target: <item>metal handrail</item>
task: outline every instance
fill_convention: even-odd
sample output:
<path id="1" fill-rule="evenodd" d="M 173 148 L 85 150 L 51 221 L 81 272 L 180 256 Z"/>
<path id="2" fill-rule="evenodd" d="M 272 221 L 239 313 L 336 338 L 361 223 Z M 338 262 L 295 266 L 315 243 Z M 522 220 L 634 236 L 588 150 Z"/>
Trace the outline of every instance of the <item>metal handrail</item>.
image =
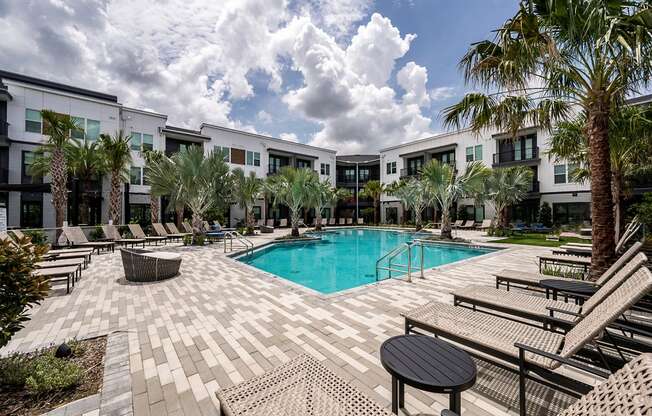
<path id="1" fill-rule="evenodd" d="M 253 253 L 254 243 L 238 232 L 236 231 L 225 231 L 225 236 L 229 236 L 231 244 L 231 252 L 232 250 L 232 242 L 233 238 L 240 242 L 245 248 L 245 253 L 249 254 Z M 226 246 L 226 239 L 225 244 Z"/>
<path id="2" fill-rule="evenodd" d="M 379 258 L 376 262 L 376 281 L 379 281 L 379 270 L 388 270 L 388 278 L 392 279 L 392 271 L 407 273 L 409 279 L 411 279 L 411 244 L 407 242 L 396 247 L 384 255 Z M 392 265 L 392 260 L 405 251 L 407 248 L 408 254 L 408 261 L 406 265 L 400 264 L 396 264 Z M 381 267 L 380 264 L 384 259 L 388 259 L 388 267 Z M 405 267 L 405 270 L 400 269 Z"/>

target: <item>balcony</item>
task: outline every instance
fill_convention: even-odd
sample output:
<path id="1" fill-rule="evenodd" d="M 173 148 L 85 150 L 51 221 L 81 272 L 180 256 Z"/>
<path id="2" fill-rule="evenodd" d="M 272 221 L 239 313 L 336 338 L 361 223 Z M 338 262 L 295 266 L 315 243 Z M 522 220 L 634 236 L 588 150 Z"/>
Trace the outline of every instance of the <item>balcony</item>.
<path id="1" fill-rule="evenodd" d="M 280 172 L 281 169 L 286 166 L 290 166 L 289 165 L 285 165 L 277 166 L 279 165 L 268 164 L 267 175 L 268 176 L 272 176 Z"/>
<path id="2" fill-rule="evenodd" d="M 539 194 L 540 190 L 540 182 L 537 180 L 536 180 L 531 183 L 529 188 L 527 192 L 529 193 L 527 194 Z"/>
<path id="3" fill-rule="evenodd" d="M 0 121 L 0 137 L 7 137 L 8 135 L 8 131 L 9 123 L 5 121 Z"/>
<path id="4" fill-rule="evenodd" d="M 0 183 L 6 184 L 7 183 L 8 183 L 9 172 L 8 168 L 3 168 L 5 167 L 1 168 L 0 169 Z"/>
<path id="5" fill-rule="evenodd" d="M 540 158 L 538 146 L 533 148 L 530 148 L 506 151 L 493 154 L 493 167 L 502 166 L 509 166 L 523 164 L 530 165 L 539 163 Z"/>
<path id="6" fill-rule="evenodd" d="M 410 177 L 415 176 L 417 176 L 417 178 L 420 174 L 420 170 L 404 168 L 402 169 L 400 169 L 400 177 L 401 179 Z"/>

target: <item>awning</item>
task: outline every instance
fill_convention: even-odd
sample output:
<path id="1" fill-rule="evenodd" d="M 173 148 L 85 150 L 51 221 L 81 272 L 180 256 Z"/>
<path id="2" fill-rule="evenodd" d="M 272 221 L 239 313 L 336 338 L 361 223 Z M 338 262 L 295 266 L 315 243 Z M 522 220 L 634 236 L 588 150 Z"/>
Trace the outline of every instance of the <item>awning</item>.
<path id="1" fill-rule="evenodd" d="M 403 154 L 399 154 L 399 157 L 406 157 L 415 156 L 428 153 L 436 153 L 443 152 L 449 150 L 453 150 L 457 147 L 457 143 L 451 143 L 449 144 L 431 148 L 424 149 Z"/>
<path id="2" fill-rule="evenodd" d="M 176 139 L 178 140 L 196 142 L 210 141 L 211 137 L 203 135 L 200 132 L 188 129 L 179 128 L 177 127 L 167 126 L 161 129 L 161 133 L 165 134 L 166 138 Z"/>
<path id="3" fill-rule="evenodd" d="M 318 159 L 318 157 L 316 156 L 297 153 L 279 149 L 269 148 L 267 149 L 268 153 L 273 153 L 282 156 L 295 157 L 313 159 Z"/>

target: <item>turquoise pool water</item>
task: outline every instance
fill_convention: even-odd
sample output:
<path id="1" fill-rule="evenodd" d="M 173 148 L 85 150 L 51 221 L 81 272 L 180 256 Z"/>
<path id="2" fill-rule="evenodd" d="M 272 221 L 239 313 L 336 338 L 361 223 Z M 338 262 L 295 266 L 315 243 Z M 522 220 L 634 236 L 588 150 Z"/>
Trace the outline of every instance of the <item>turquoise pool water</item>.
<path id="1" fill-rule="evenodd" d="M 376 282 L 376 260 L 402 243 L 413 241 L 412 233 L 381 230 L 361 229 L 346 229 L 331 233 L 322 233 L 322 241 L 299 243 L 274 244 L 257 251 L 251 255 L 238 257 L 238 260 L 257 268 L 281 277 L 324 294 L 328 294 Z M 493 250 L 455 245 L 438 245 L 424 247 L 424 268 L 430 268 L 485 254 Z M 413 264 L 420 264 L 420 248 L 413 248 Z M 402 256 L 397 257 L 393 264 L 407 264 L 407 252 Z M 386 279 L 388 275 L 387 271 L 382 271 L 379 279 Z M 397 277 L 400 273 L 393 273 L 391 277 Z"/>

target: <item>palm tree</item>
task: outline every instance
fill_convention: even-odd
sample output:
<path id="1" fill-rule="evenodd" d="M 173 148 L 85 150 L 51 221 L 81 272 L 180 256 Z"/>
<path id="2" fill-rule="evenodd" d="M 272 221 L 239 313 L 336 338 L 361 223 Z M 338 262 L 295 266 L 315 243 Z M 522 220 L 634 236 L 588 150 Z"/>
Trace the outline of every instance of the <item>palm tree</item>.
<path id="1" fill-rule="evenodd" d="M 619 240 L 622 218 L 621 201 L 626 194 L 629 187 L 628 181 L 649 171 L 652 165 L 652 108 L 648 106 L 628 106 L 615 111 L 611 115 L 609 125 L 609 136 L 612 200 L 615 224 L 615 238 Z M 583 182 L 590 180 L 590 166 L 588 140 L 584 130 L 587 117 L 583 114 L 570 121 L 559 123 L 554 130 L 550 142 L 549 156 L 557 161 L 563 161 L 576 167 L 573 172 L 569 172 L 574 181 Z"/>
<path id="2" fill-rule="evenodd" d="M 49 167 L 48 172 L 51 177 L 51 187 L 52 201 L 55 211 L 55 226 L 58 228 L 62 227 L 68 202 L 68 192 L 67 188 L 68 174 L 68 170 L 65 149 L 70 140 L 72 132 L 78 130 L 77 125 L 69 115 L 60 114 L 50 110 L 42 110 L 41 115 L 44 125 L 44 129 L 43 133 L 49 135 L 47 143 L 40 148 L 38 152 L 43 155 L 49 154 Z"/>
<path id="3" fill-rule="evenodd" d="M 322 216 L 325 208 L 331 208 L 337 205 L 340 200 L 350 197 L 351 193 L 350 191 L 344 188 L 339 188 L 331 187 L 331 182 L 326 179 L 315 184 L 314 191 L 310 198 L 309 207 L 315 209 L 315 231 L 321 231 L 322 227 Z"/>
<path id="4" fill-rule="evenodd" d="M 365 185 L 359 195 L 365 198 L 370 198 L 373 200 L 374 212 L 374 224 L 378 224 L 378 218 L 379 204 L 382 194 L 386 192 L 385 185 L 377 180 L 369 180 Z"/>
<path id="5" fill-rule="evenodd" d="M 386 193 L 399 199 L 401 206 L 401 210 L 404 214 L 407 208 L 405 201 L 407 200 L 407 191 L 403 188 L 403 182 L 405 181 L 399 180 L 386 185 Z M 404 221 L 399 220 L 398 223 L 403 223 Z"/>
<path id="6" fill-rule="evenodd" d="M 221 203 L 218 201 L 219 189 L 222 184 L 229 180 L 229 168 L 220 152 L 211 151 L 208 155 L 204 155 L 203 147 L 198 146 L 191 146 L 169 157 L 163 155 L 159 160 L 153 160 L 148 166 L 146 173 L 152 194 L 159 196 L 168 196 L 170 201 L 167 208 L 187 207 L 192 213 L 193 238 L 203 233 L 202 221 L 207 212 Z"/>
<path id="7" fill-rule="evenodd" d="M 232 173 L 234 179 L 233 198 L 245 212 L 245 222 L 247 230 L 247 234 L 254 234 L 254 218 L 253 209 L 255 202 L 261 195 L 263 184 L 263 180 L 257 177 L 254 171 L 247 176 L 241 168 L 235 168 Z"/>
<path id="8" fill-rule="evenodd" d="M 441 209 L 442 211 L 442 217 L 441 234 L 442 238 L 452 238 L 452 231 L 450 213 L 453 203 L 458 199 L 478 194 L 487 175 L 488 169 L 482 163 L 478 161 L 467 164 L 465 172 L 461 174 L 457 174 L 454 167 L 446 163 L 442 163 L 434 158 L 423 166 L 421 173 L 423 179 L 427 184 L 428 190 Z"/>
<path id="9" fill-rule="evenodd" d="M 492 169 L 489 175 L 485 176 L 484 185 L 479 194 L 476 194 L 476 200 L 485 200 L 490 202 L 494 207 L 497 217 L 497 222 L 500 227 L 507 227 L 507 208 L 512 205 L 516 204 L 524 199 L 530 189 L 532 182 L 533 172 L 528 166 L 513 166 L 513 167 Z"/>
<path id="10" fill-rule="evenodd" d="M 120 224 L 120 220 L 122 208 L 121 188 L 123 182 L 127 181 L 129 176 L 129 167 L 132 162 L 130 143 L 131 136 L 124 136 L 123 132 L 119 131 L 113 136 L 101 133 L 99 142 L 101 151 L 106 161 L 108 170 L 111 174 L 110 183 L 110 194 L 109 217 L 114 224 Z"/>
<path id="11" fill-rule="evenodd" d="M 76 178 L 80 181 L 82 189 L 81 191 L 79 209 L 80 207 L 79 222 L 83 224 L 89 224 L 90 191 L 93 181 L 98 181 L 107 170 L 107 166 L 106 161 L 99 149 L 97 142 L 91 142 L 72 140 L 66 147 L 66 154 L 70 175 Z"/>
<path id="12" fill-rule="evenodd" d="M 292 236 L 299 237 L 299 232 L 298 225 L 300 218 L 302 208 L 307 208 L 310 206 L 311 198 L 314 198 L 315 189 L 319 182 L 316 173 L 310 169 L 299 169 L 285 166 L 278 173 L 268 178 L 265 184 L 266 193 L 271 197 L 274 205 L 281 204 L 285 205 L 289 208 L 292 231 Z"/>
<path id="13" fill-rule="evenodd" d="M 415 227 L 417 231 L 422 230 L 422 212 L 432 201 L 432 194 L 431 194 L 427 184 L 423 179 L 415 177 L 411 177 L 406 180 L 401 181 L 391 184 L 387 192 L 398 198 L 405 207 L 414 213 Z"/>
<path id="14" fill-rule="evenodd" d="M 160 196 L 150 192 L 150 222 L 154 223 L 158 222 L 160 207 Z M 159 150 L 149 150 L 144 153 L 144 158 L 146 163 L 145 170 L 145 177 L 147 177 L 147 170 L 151 164 L 158 162 L 165 156 L 163 152 Z"/>
<path id="15" fill-rule="evenodd" d="M 494 40 L 487 40 L 473 44 L 460 63 L 468 82 L 477 83 L 491 93 L 469 93 L 459 103 L 445 109 L 445 124 L 458 127 L 467 119 L 476 133 L 489 126 L 516 136 L 519 129 L 533 124 L 550 130 L 554 123 L 572 118 L 571 106 L 575 106 L 585 112 L 591 170 L 593 242 L 591 276 L 599 276 L 611 263 L 614 253 L 614 220 L 611 202 L 611 176 L 610 149 L 608 136 L 610 115 L 622 105 L 626 95 L 648 85 L 652 74 L 652 33 L 650 21 L 650 5 L 648 0 L 522 0 L 518 12 L 497 30 Z"/>

